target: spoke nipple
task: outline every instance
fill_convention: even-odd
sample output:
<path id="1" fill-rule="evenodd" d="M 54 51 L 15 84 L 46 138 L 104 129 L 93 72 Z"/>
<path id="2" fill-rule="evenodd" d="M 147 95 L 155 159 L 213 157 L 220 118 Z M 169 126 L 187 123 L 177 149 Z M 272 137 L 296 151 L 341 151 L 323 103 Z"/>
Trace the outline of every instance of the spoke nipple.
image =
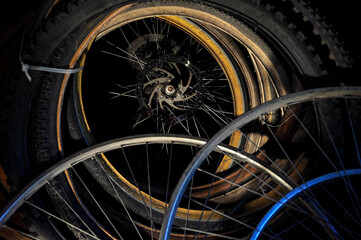
<path id="1" fill-rule="evenodd" d="M 170 77 L 168 77 L 167 81 L 168 79 L 168 82 L 171 82 L 172 78 Z"/>
<path id="2" fill-rule="evenodd" d="M 266 116 L 267 115 L 263 114 L 259 117 L 259 122 L 263 125 L 265 125 L 267 123 L 266 120 Z"/>

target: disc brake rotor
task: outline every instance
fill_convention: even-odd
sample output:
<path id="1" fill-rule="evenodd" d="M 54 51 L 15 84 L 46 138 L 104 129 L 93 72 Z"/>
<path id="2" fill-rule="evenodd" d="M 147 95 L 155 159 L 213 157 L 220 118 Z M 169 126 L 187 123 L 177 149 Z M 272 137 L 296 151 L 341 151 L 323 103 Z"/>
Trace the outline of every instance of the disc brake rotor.
<path id="1" fill-rule="evenodd" d="M 176 124 L 193 116 L 195 111 L 202 105 L 202 99 L 203 83 L 198 68 L 185 58 L 167 55 L 164 55 L 159 58 L 150 60 L 144 69 L 138 74 L 137 79 L 136 95 L 140 105 L 144 113 L 152 118 L 156 121 L 171 124 Z"/>

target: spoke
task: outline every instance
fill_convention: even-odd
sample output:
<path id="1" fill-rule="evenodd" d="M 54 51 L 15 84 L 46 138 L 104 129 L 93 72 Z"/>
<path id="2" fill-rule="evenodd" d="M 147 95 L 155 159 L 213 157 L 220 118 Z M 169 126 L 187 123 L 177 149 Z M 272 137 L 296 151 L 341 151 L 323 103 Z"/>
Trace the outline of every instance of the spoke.
<path id="1" fill-rule="evenodd" d="M 226 82 L 230 81 L 226 78 L 202 78 L 203 81 L 205 81 L 205 85 L 207 85 L 212 82 L 217 81 L 228 81 Z M 213 86 L 208 86 L 211 87 Z M 221 87 L 223 86 L 218 86 Z"/>
<path id="2" fill-rule="evenodd" d="M 257 148 L 257 151 L 269 160 L 272 164 L 274 166 L 278 169 L 277 170 L 285 176 L 286 176 L 290 183 L 294 186 L 298 186 L 298 182 L 297 184 L 294 179 L 291 177 L 270 158 L 263 150 L 259 148 L 257 144 L 250 140 L 249 137 L 240 130 L 239 130 L 244 138 L 245 138 L 252 144 Z M 315 199 L 314 197 L 310 196 L 309 195 L 309 194 L 305 192 L 305 194 L 311 198 Z M 276 137 L 274 136 L 273 136 L 274 138 Z M 295 166 L 294 163 L 293 165 Z M 289 159 L 288 161 L 290 161 Z"/>
<path id="3" fill-rule="evenodd" d="M 105 41 L 109 44 L 127 55 L 131 57 L 132 58 L 128 58 L 124 57 L 125 58 L 128 60 L 132 61 L 133 60 L 134 62 L 134 59 L 137 59 L 136 55 L 133 55 L 123 49 L 108 41 Z M 138 61 L 140 62 L 136 62 L 143 65 L 145 65 L 145 62 L 140 60 Z"/>
<path id="4" fill-rule="evenodd" d="M 104 216 L 112 227 L 113 229 L 117 234 L 120 239 L 124 239 L 123 238 L 120 233 L 119 233 L 117 229 L 112 221 L 101 206 L 99 202 L 98 202 L 93 194 L 80 176 L 75 169 L 75 168 L 72 167 L 72 169 L 82 184 L 83 186 L 86 190 L 92 199 Z"/>
<path id="5" fill-rule="evenodd" d="M 163 32 L 163 31 L 166 27 L 167 29 L 167 31 L 165 36 L 165 40 L 166 42 L 170 41 L 167 39 L 169 39 L 170 31 L 170 27 L 171 25 L 167 23 L 167 25 L 166 23 L 161 32 L 162 34 Z M 164 47 L 163 52 L 164 55 L 166 52 L 166 47 Z"/>
<path id="6" fill-rule="evenodd" d="M 131 222 L 137 233 L 140 239 L 143 240 L 143 237 L 142 237 L 136 224 L 129 212 L 128 209 L 124 203 L 118 192 L 115 187 L 113 183 L 113 179 L 109 176 L 109 173 L 105 170 L 103 165 L 101 164 L 97 158 L 96 157 L 96 161 L 99 167 L 106 175 L 108 180 L 111 185 L 113 191 L 116 195 L 118 200 L 119 200 L 123 207 L 126 212 L 127 215 L 131 221 Z"/>
<path id="7" fill-rule="evenodd" d="M 356 201 L 359 208 L 360 210 L 361 208 L 361 207 L 359 199 L 357 196 L 356 192 L 353 187 L 351 182 L 348 176 L 347 175 L 342 179 L 345 181 L 347 192 L 354 206 L 356 212 L 360 220 L 361 218 L 354 202 L 354 200 Z M 333 147 L 340 165 L 342 169 L 340 169 L 344 171 L 346 170 L 342 160 L 338 151 L 336 145 L 332 136 L 329 128 L 322 114 L 318 114 L 319 116 L 319 118 L 322 122 L 324 127 L 325 127 L 327 135 L 329 138 Z M 318 102 L 317 101 L 313 101 L 313 105 L 314 103 L 316 110 Z M 352 197 L 350 192 L 349 189 L 351 189 L 351 190 L 354 195 L 354 197 Z"/>
<path id="8" fill-rule="evenodd" d="M 234 113 L 230 112 L 223 111 L 219 104 L 219 100 L 218 102 L 215 98 L 222 99 L 220 100 L 225 100 L 223 97 L 223 99 L 213 94 L 217 92 L 212 91 L 214 92 L 213 93 L 212 95 L 208 90 L 207 88 L 206 90 L 206 95 L 208 96 L 204 96 L 208 99 L 212 101 L 211 102 L 215 103 L 217 106 L 219 110 L 216 111 L 218 111 L 226 114 L 233 115 L 233 114 Z M 225 103 L 231 103 L 233 104 L 233 99 L 229 99 L 232 100 L 232 101 L 227 101 L 226 99 Z"/>
<path id="9" fill-rule="evenodd" d="M 232 185 L 230 184 L 225 193 L 224 193 L 222 198 L 216 206 L 215 209 L 218 210 L 218 208 L 223 202 L 227 195 L 227 194 L 231 189 Z M 242 168 L 240 172 L 239 170 L 239 172 L 234 178 L 233 183 L 243 171 L 243 170 Z M 212 213 L 209 217 L 206 222 L 206 225 L 210 220 L 212 216 L 213 216 L 215 212 L 212 212 Z M 223 219 L 215 226 L 214 226 L 212 230 L 213 230 L 219 225 L 222 223 L 223 223 L 224 219 Z M 202 239 L 204 239 L 208 236 L 206 236 Z M 233 210 L 232 212 L 228 215 L 232 214 Z M 191 194 L 188 196 L 192 196 Z"/>
<path id="10" fill-rule="evenodd" d="M 272 167 L 273 166 L 285 176 L 286 176 L 289 181 L 296 186 L 298 185 L 292 177 L 288 176 L 288 175 L 283 169 L 278 166 L 278 164 L 273 161 L 272 158 L 261 149 L 260 149 L 258 144 L 254 143 L 246 134 L 239 129 L 237 130 L 242 134 L 242 138 L 243 137 L 253 145 L 254 145 L 259 153 L 263 155 L 266 159 L 272 163 Z"/>
<path id="11" fill-rule="evenodd" d="M 295 217 L 293 214 L 290 214 L 286 211 L 285 211 L 287 215 L 291 217 L 299 224 L 305 229 L 309 232 L 315 237 L 318 239 L 322 240 L 314 231 L 310 230 L 307 226 L 297 219 Z"/>
<path id="12" fill-rule="evenodd" d="M 107 54 L 123 59 L 124 59 L 128 61 L 134 62 L 140 65 L 141 68 L 144 68 L 144 65 L 146 64 L 142 63 L 142 61 L 138 59 L 136 59 L 136 60 L 122 56 L 118 54 L 113 53 L 103 50 L 100 52 Z"/>
<path id="13" fill-rule="evenodd" d="M 189 228 L 183 227 L 177 227 L 186 231 L 194 232 L 196 235 L 196 233 L 201 234 L 205 234 L 209 235 L 213 237 L 213 236 L 218 237 L 225 239 L 240 240 L 244 240 L 244 238 L 238 238 L 232 237 L 225 235 L 215 233 L 204 231 L 203 231 L 196 229 Z"/>
<path id="14" fill-rule="evenodd" d="M 127 25 L 135 35 L 139 38 L 140 37 L 138 25 L 138 21 L 135 22 L 135 23 L 137 30 L 138 31 L 134 30 L 134 28 L 130 25 L 132 24 L 127 24 Z"/>
<path id="15" fill-rule="evenodd" d="M 142 21 L 145 26 L 151 35 L 154 39 L 156 44 L 157 44 L 157 50 L 159 51 L 161 48 L 160 44 L 159 46 L 159 42 L 158 40 L 155 32 L 152 32 L 148 25 L 144 19 L 142 19 Z M 151 22 L 153 19 L 152 17 Z M 153 24 L 152 25 L 153 27 Z"/>
<path id="16" fill-rule="evenodd" d="M 203 126 L 196 116 L 193 117 L 193 118 L 195 121 L 195 123 L 198 123 L 198 127 L 199 125 L 206 137 L 207 138 L 209 138 L 209 135 L 208 135 L 206 130 L 203 128 Z"/>
<path id="17" fill-rule="evenodd" d="M 143 195 L 136 180 L 135 176 L 130 165 L 128 158 L 123 147 L 120 147 L 120 148 L 122 151 L 124 158 L 125 158 L 128 169 L 130 172 L 133 180 L 138 190 L 139 194 L 140 195 L 144 205 L 145 212 L 146 212 L 151 223 L 151 228 L 157 230 L 155 227 L 153 220 L 149 214 L 147 207 L 147 205 Z"/>
<path id="18" fill-rule="evenodd" d="M 171 174 L 171 168 L 173 152 L 173 141 L 171 144 L 170 150 L 170 154 L 168 164 L 168 172 L 166 189 L 165 204 L 164 209 L 165 207 L 165 211 L 167 211 L 167 205 L 168 199 L 169 189 Z"/>
<path id="19" fill-rule="evenodd" d="M 200 172 L 202 172 L 211 176 L 219 179 L 229 183 L 233 185 L 234 186 L 238 187 L 256 195 L 260 196 L 272 201 L 273 202 L 278 202 L 278 200 L 268 196 L 264 194 L 262 194 L 256 191 L 249 188 L 248 188 L 236 183 L 233 183 L 233 182 L 229 180 L 216 175 L 206 171 L 199 168 L 197 170 Z"/>
<path id="20" fill-rule="evenodd" d="M 194 125 L 196 129 L 196 131 L 199 137 L 201 137 L 200 131 L 199 130 L 198 125 L 195 119 L 195 117 L 192 118 L 192 119 L 194 123 Z M 188 120 L 187 121 L 188 123 Z"/>
<path id="21" fill-rule="evenodd" d="M 134 87 L 135 88 L 137 84 L 131 84 L 127 86 L 124 86 L 116 83 L 115 85 L 119 87 L 119 88 L 123 88 L 129 90 L 133 89 L 134 91 Z"/>
<path id="22" fill-rule="evenodd" d="M 325 191 L 330 198 L 341 208 L 344 212 L 345 213 L 360 227 L 361 227 L 361 221 L 354 218 L 352 215 L 343 205 L 323 186 L 324 191 Z"/>
<path id="23" fill-rule="evenodd" d="M 138 57 L 135 52 L 135 51 L 128 40 L 128 39 L 124 33 L 122 29 L 123 28 L 119 28 L 119 29 L 121 32 L 129 47 L 132 51 L 134 55 L 136 60 L 135 62 L 139 64 L 142 70 L 144 67 L 141 60 Z"/>
<path id="24" fill-rule="evenodd" d="M 222 128 L 222 126 L 223 128 L 226 124 L 223 119 L 220 120 L 224 122 L 223 123 L 218 120 L 217 119 L 216 117 L 220 118 L 217 114 L 212 111 L 208 111 L 204 109 L 201 108 L 201 110 L 202 110 L 211 117 L 218 126 Z M 209 113 L 211 112 L 214 114 Z M 208 110 L 210 110 L 209 108 Z"/>
<path id="25" fill-rule="evenodd" d="M 327 154 L 316 140 L 309 131 L 306 127 L 298 117 L 297 115 L 292 109 L 288 103 L 287 106 L 287 107 L 291 112 L 295 118 L 299 123 L 300 125 L 311 139 L 320 151 L 329 162 L 334 168 L 336 171 L 337 169 L 337 168 Z"/>
<path id="26" fill-rule="evenodd" d="M 131 126 L 132 129 L 136 128 L 135 127 L 148 119 L 150 119 L 150 116 L 146 116 L 148 117 L 141 119 L 143 120 L 140 120 L 142 116 L 142 114 L 139 114 L 139 115 L 134 125 Z"/>
<path id="27" fill-rule="evenodd" d="M 276 142 L 279 147 L 280 147 L 282 151 L 285 155 L 288 161 L 294 169 L 299 177 L 302 181 L 304 184 L 305 182 L 305 181 L 302 176 L 302 175 L 294 164 L 293 162 L 282 145 L 279 141 L 277 137 L 266 123 L 266 126 L 273 138 Z"/>
<path id="28" fill-rule="evenodd" d="M 207 195 L 205 201 L 203 205 L 202 211 L 198 221 L 197 228 L 198 230 L 200 227 L 200 226 L 202 218 L 203 215 L 209 199 L 212 187 L 214 183 L 215 178 L 213 175 L 212 179 Z M 219 159 L 217 166 L 218 164 L 219 166 L 220 161 Z M 191 194 L 190 197 L 188 198 L 191 198 Z M 193 236 L 196 237 L 196 235 Z"/>
<path id="29" fill-rule="evenodd" d="M 187 227 L 187 225 L 189 218 L 189 212 L 190 208 L 191 198 L 188 199 L 187 215 L 186 220 L 184 226 L 185 227 Z M 193 181 L 194 179 L 192 178 L 190 186 L 190 196 L 192 195 L 193 187 Z M 184 229 L 184 235 L 183 239 L 185 239 L 186 231 L 186 229 Z"/>
<path id="30" fill-rule="evenodd" d="M 51 184 L 49 181 L 46 181 L 47 186 L 51 188 L 51 191 L 54 191 L 56 194 L 61 200 L 74 214 L 82 223 L 91 233 L 92 234 L 95 236 L 96 236 L 94 232 L 93 233 L 91 229 L 84 221 L 74 209 L 63 197 Z"/>
<path id="31" fill-rule="evenodd" d="M 230 112 L 222 111 L 219 107 L 219 110 L 216 109 L 206 104 L 203 105 L 207 108 L 205 109 L 204 108 L 200 108 L 205 111 L 206 111 L 206 109 L 207 109 L 214 113 L 215 116 L 217 113 L 217 116 L 222 122 L 226 124 L 230 122 L 233 119 L 231 118 L 226 116 L 225 114 L 227 114 L 233 116 L 234 116 L 234 113 Z M 221 116 L 218 115 L 220 114 Z M 223 120 L 222 118 L 223 116 Z"/>
<path id="32" fill-rule="evenodd" d="M 222 96 L 218 96 L 214 94 L 218 94 L 220 93 L 218 93 L 212 89 L 212 93 L 213 93 L 212 95 L 207 88 L 210 88 L 208 87 L 204 89 L 207 91 L 205 92 L 203 92 L 202 95 L 204 97 L 207 99 L 211 100 L 211 102 L 216 103 L 232 103 L 233 105 L 233 99 L 230 97 L 224 96 L 222 93 Z M 217 99 L 219 100 L 216 100 Z"/>
<path id="33" fill-rule="evenodd" d="M 201 206 L 203 206 L 208 209 L 215 212 L 216 213 L 226 218 L 243 226 L 253 230 L 256 230 L 256 228 L 250 225 L 228 215 L 213 208 L 209 206 L 203 204 L 193 199 L 191 199 L 191 201 Z M 208 233 L 209 235 L 213 235 L 215 233 Z M 269 234 L 265 234 L 265 235 L 270 236 Z M 198 232 L 200 230 L 194 230 Z"/>
<path id="34" fill-rule="evenodd" d="M 187 135 L 192 135 L 189 129 L 190 128 L 188 128 L 181 122 L 178 123 L 184 128 L 184 130 L 189 134 Z M 176 116 L 169 108 L 169 107 L 166 106 L 166 107 L 170 113 L 173 117 L 177 117 Z"/>
<path id="35" fill-rule="evenodd" d="M 204 173 L 219 179 L 229 183 L 234 186 L 238 187 L 256 195 L 263 197 L 275 203 L 281 203 L 280 201 L 274 198 L 270 197 L 264 193 L 265 194 L 262 194 L 254 190 L 243 186 L 233 182 L 229 180 L 216 175 L 206 171 L 199 168 L 197 170 Z M 308 212 L 303 211 L 301 206 L 292 202 L 291 204 L 295 206 L 291 206 L 290 204 L 283 204 L 283 205 L 288 207 L 299 212 L 308 214 L 306 213 Z M 277 191 L 280 195 L 280 196 L 285 197 L 285 196 Z M 267 183 L 260 179 L 262 182 L 263 183 L 267 184 Z M 323 221 L 323 219 L 320 219 L 318 220 Z"/>
<path id="36" fill-rule="evenodd" d="M 263 184 L 267 185 L 270 189 L 274 191 L 281 196 L 284 197 L 284 196 L 281 192 L 277 190 L 267 182 L 266 181 L 262 179 L 254 173 L 251 171 L 246 167 L 237 161 L 236 162 L 234 158 L 233 161 L 235 163 L 242 168 L 242 172 L 244 170 L 249 173 L 254 177 L 257 179 Z M 280 186 L 283 188 L 288 189 L 284 186 Z M 268 175 L 267 179 L 269 177 Z"/>
<path id="37" fill-rule="evenodd" d="M 148 190 L 150 206 L 149 211 L 150 219 L 153 219 L 152 201 L 151 187 L 150 172 L 149 154 L 148 143 L 146 143 L 145 147 L 146 155 L 147 173 Z M 151 239 L 153 239 L 153 227 L 152 228 L 151 235 Z M 151 226 L 153 226 L 153 225 L 151 222 Z"/>
<path id="38" fill-rule="evenodd" d="M 273 237 L 268 240 L 271 240 L 275 238 L 280 239 L 282 239 L 278 236 L 281 235 L 283 233 L 287 232 L 288 231 L 289 231 L 296 226 L 297 226 L 298 223 L 302 223 L 308 219 L 308 217 L 306 217 L 303 219 L 298 221 L 298 222 L 283 230 L 279 233 L 278 234 L 274 233 L 271 229 L 268 228 L 269 231 L 274 235 Z"/>
<path id="39" fill-rule="evenodd" d="M 61 222 L 62 222 L 70 227 L 75 229 L 88 236 L 94 239 L 100 240 L 97 236 L 93 235 L 93 233 L 91 234 L 72 224 L 53 214 L 45 210 L 26 200 L 24 202 L 34 208 L 35 208 L 49 216 L 54 218 Z"/>
<path id="40" fill-rule="evenodd" d="M 132 95 L 127 94 L 135 91 L 134 89 L 121 93 L 108 91 L 110 92 L 107 92 L 114 95 L 111 99 L 115 99 L 116 98 L 125 96 L 126 97 L 137 99 L 138 98 L 134 95 L 136 94 Z"/>
<path id="41" fill-rule="evenodd" d="M 360 165 L 361 167 L 361 157 L 359 148 L 357 139 L 356 134 L 354 127 L 354 125 L 351 116 L 351 112 L 349 108 L 348 99 L 349 98 L 345 97 L 345 103 L 347 111 L 347 114 L 349 121 L 351 129 L 354 142 L 355 148 Z"/>
<path id="42" fill-rule="evenodd" d="M 37 237 L 31 235 L 19 230 L 6 225 L 3 225 L 2 228 L 6 228 L 12 231 L 16 232 L 24 237 L 24 239 L 29 238 L 33 239 L 34 240 L 42 240 L 41 238 L 37 238 Z M 15 236 L 14 237 L 15 239 Z"/>

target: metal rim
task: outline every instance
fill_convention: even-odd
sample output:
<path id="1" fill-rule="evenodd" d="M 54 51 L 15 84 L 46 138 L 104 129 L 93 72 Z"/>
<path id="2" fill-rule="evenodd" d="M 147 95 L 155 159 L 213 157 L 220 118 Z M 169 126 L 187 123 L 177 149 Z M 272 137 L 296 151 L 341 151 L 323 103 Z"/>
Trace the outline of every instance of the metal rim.
<path id="1" fill-rule="evenodd" d="M 210 140 L 196 155 L 188 166 L 183 175 L 179 181 L 170 201 L 170 206 L 163 221 L 161 233 L 161 239 L 167 239 L 169 238 L 174 217 L 174 212 L 177 209 L 183 195 L 194 174 L 201 165 L 208 155 L 216 145 L 224 140 L 231 133 L 235 131 L 249 122 L 260 117 L 261 116 L 266 113 L 294 103 L 299 103 L 309 101 L 316 99 L 321 99 L 343 97 L 347 96 L 352 97 L 354 96 L 359 97 L 361 96 L 361 87 L 336 87 L 330 88 L 314 89 L 287 95 L 271 101 L 249 111 L 236 119 L 229 124 L 215 135 Z"/>

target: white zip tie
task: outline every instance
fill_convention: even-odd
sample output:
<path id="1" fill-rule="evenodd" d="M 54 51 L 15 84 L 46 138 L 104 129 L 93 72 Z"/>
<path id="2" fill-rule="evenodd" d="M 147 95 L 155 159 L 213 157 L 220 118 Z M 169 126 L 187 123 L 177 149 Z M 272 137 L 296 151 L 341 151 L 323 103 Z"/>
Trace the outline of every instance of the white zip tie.
<path id="1" fill-rule="evenodd" d="M 22 55 L 21 57 L 22 52 L 25 33 L 27 26 L 26 26 L 23 32 L 21 42 L 19 54 L 19 60 L 21 64 L 21 68 L 22 70 L 25 74 L 28 80 L 31 82 L 31 77 L 29 73 L 28 72 L 29 68 L 31 70 L 46 72 L 58 73 L 63 74 L 71 74 L 79 72 L 85 67 L 83 66 L 78 68 L 72 69 L 74 68 L 67 69 L 51 67 L 39 66 L 27 64 L 22 61 Z"/>
<path id="2" fill-rule="evenodd" d="M 22 65 L 22 70 L 25 74 L 29 81 L 31 82 L 31 77 L 28 72 L 29 68 L 31 70 L 41 71 L 44 72 L 48 72 L 64 74 L 71 74 L 76 73 L 80 71 L 85 67 L 83 66 L 78 68 L 72 69 L 66 69 L 50 67 L 38 66 L 26 64 L 20 59 L 21 67 Z"/>

